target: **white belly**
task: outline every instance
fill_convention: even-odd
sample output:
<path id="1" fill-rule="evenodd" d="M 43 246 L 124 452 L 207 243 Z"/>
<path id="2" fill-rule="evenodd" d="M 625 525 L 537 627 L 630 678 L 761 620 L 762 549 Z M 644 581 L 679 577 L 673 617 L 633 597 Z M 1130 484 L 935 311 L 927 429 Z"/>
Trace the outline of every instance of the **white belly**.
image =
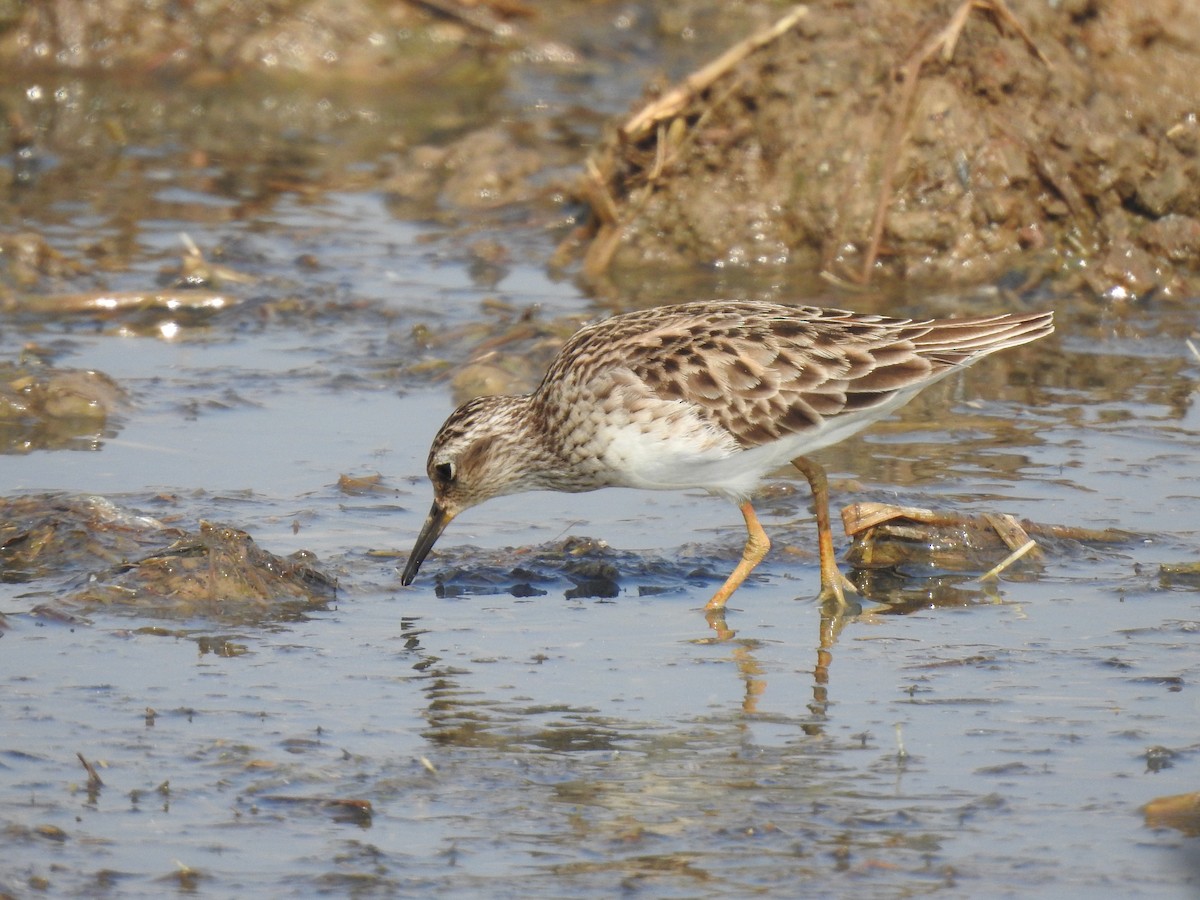
<path id="1" fill-rule="evenodd" d="M 673 404 L 669 415 L 652 416 L 649 421 L 624 423 L 607 431 L 608 439 L 600 456 L 613 475 L 613 485 L 655 490 L 704 489 L 740 503 L 750 497 L 769 473 L 782 467 L 795 457 L 805 455 L 844 440 L 905 403 L 919 390 L 898 392 L 885 403 L 864 411 L 845 413 L 825 419 L 819 428 L 748 449 L 740 448 L 730 435 L 686 407 Z"/>

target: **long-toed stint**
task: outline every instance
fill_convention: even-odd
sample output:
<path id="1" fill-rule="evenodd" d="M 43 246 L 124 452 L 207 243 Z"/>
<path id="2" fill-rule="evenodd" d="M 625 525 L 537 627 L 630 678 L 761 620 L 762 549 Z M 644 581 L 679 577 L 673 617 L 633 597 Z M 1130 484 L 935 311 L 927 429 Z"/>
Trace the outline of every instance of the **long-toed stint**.
<path id="1" fill-rule="evenodd" d="M 562 347 L 539 386 L 529 395 L 480 397 L 461 406 L 447 419 L 433 440 L 427 465 L 435 499 L 400 579 L 408 586 L 445 526 L 464 510 L 498 496 L 533 490 L 580 492 L 615 486 L 662 490 L 702 488 L 737 504 L 749 532 L 740 562 L 706 606 L 719 611 L 771 547 L 750 501 L 765 476 L 789 461 L 806 476 L 813 493 L 819 541 L 821 598 L 845 606 L 844 589 L 854 589 L 837 568 L 830 525 L 827 479 L 822 467 L 805 455 L 848 438 L 903 405 L 924 388 L 990 354 L 1044 337 L 1053 331 L 1052 313 L 1006 314 L 974 318 L 917 321 L 806 306 L 714 301 L 668 306 L 619 315 L 581 329 Z"/>

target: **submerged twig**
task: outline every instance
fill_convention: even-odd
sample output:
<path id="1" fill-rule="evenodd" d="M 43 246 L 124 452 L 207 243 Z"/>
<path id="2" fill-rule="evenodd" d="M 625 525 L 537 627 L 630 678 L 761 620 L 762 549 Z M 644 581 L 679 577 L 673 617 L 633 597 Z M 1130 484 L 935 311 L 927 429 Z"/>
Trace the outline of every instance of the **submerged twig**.
<path id="1" fill-rule="evenodd" d="M 987 572 L 980 576 L 979 581 L 985 581 L 998 578 L 999 574 L 1018 560 L 1037 548 L 1036 542 L 1031 539 L 1024 544 Z"/>
<path id="2" fill-rule="evenodd" d="M 101 779 L 93 765 L 84 757 L 82 753 L 77 752 L 77 757 L 88 774 L 88 790 L 95 790 L 104 786 L 103 780 Z"/>

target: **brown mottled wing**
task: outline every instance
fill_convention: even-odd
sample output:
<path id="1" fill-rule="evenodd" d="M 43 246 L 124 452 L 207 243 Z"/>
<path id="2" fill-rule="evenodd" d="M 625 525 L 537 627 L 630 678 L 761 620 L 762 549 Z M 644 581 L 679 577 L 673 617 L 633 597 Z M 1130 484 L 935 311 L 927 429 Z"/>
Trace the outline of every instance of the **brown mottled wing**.
<path id="1" fill-rule="evenodd" d="M 911 394 L 954 370 L 996 350 L 1033 340 L 1051 331 L 1050 314 L 918 322 L 825 309 L 750 302 L 704 303 L 654 309 L 613 318 L 581 331 L 564 347 L 538 391 L 569 381 L 587 382 L 618 368 L 633 372 L 658 399 L 689 401 L 744 447 L 762 445 L 785 435 L 818 431 L 828 417 L 867 412 L 903 393 Z"/>

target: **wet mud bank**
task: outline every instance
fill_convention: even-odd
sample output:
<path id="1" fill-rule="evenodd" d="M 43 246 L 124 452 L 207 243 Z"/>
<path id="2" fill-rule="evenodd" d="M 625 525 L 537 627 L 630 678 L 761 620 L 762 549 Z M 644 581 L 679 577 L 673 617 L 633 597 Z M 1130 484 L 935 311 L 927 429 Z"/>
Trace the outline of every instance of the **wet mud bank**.
<path id="1" fill-rule="evenodd" d="M 6 100 L 5 139 L 14 163 L 0 173 L 27 189 L 55 150 L 55 131 L 94 158 L 165 126 L 163 105 L 119 108 L 94 103 L 60 75 L 106 80 L 165 78 L 202 98 L 229 87 L 249 101 L 209 108 L 208 120 L 227 120 L 219 135 L 193 123 L 192 166 L 229 159 L 235 151 L 256 162 L 259 202 L 278 190 L 376 189 L 388 193 L 398 214 L 436 219 L 456 229 L 448 252 L 472 258 L 482 268 L 503 266 L 512 248 L 546 255 L 545 238 L 562 241 L 553 263 L 571 273 L 580 262 L 587 281 L 657 268 L 775 269 L 848 287 L 899 279 L 931 285 L 996 283 L 1091 293 L 1117 301 L 1194 292 L 1200 261 L 1200 128 L 1194 108 L 1194 73 L 1200 65 L 1200 10 L 1180 0 L 1044 3 L 1037 0 L 903 4 L 870 2 L 803 6 L 740 4 L 736 12 L 696 2 L 671 10 L 545 4 L 399 4 L 359 7 L 346 19 L 336 3 L 276 7 L 269 16 L 176 17 L 166 5 L 119 4 L 102 18 L 80 9 L 70 16 L 50 3 L 27 4 L 7 18 L 0 47 L 10 83 L 27 90 Z M 586 81 L 591 70 L 652 49 L 646 41 L 674 30 L 690 35 L 686 54 L 669 49 L 642 102 L 606 98 L 604 104 L 539 113 L 535 105 L 479 127 L 477 115 L 534 70 Z M 283 137 L 289 126 L 329 138 L 318 155 Z M 365 169 L 342 150 L 369 134 L 371 167 Z M 383 86 L 404 118 L 403 125 L 371 94 Z M 162 22 L 160 29 L 127 27 L 133 14 Z M 234 151 L 229 136 L 257 132 L 260 138 Z M 312 103 L 295 90 L 320 84 Z M 106 265 L 120 264 L 106 247 Z"/>
<path id="2" fill-rule="evenodd" d="M 929 283 L 983 283 L 1000 279 L 1022 289 L 1052 281 L 1057 291 L 1085 290 L 1117 300 L 1195 291 L 1200 252 L 1200 130 L 1195 111 L 1195 72 L 1200 64 L 1200 8 L 1169 0 L 1064 3 L 988 2 L 905 4 L 877 2 L 799 7 L 619 123 L 593 158 L 579 192 L 590 203 L 595 231 L 587 246 L 587 269 L 594 274 L 625 265 L 813 266 L 834 283 L 862 284 L 876 278 L 907 278 Z"/>

